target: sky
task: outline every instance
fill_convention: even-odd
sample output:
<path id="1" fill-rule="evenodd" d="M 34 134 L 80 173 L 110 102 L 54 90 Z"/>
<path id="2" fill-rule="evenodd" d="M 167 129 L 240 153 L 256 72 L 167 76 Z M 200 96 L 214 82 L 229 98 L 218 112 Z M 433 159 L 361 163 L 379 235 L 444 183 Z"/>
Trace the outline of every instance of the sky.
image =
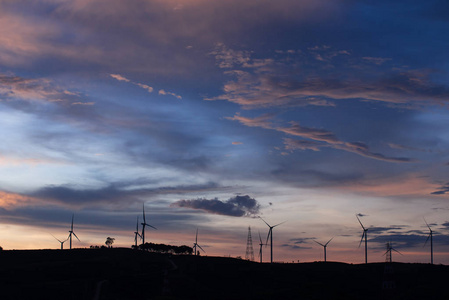
<path id="1" fill-rule="evenodd" d="M 362 230 L 356 215 L 368 230 L 368 262 L 385 261 L 385 242 L 390 242 L 402 255 L 393 253 L 393 261 L 430 263 L 427 222 L 434 232 L 434 263 L 449 264 L 449 61 L 447 53 L 449 46 L 449 1 L 259 0 L 138 0 L 130 1 L 108 0 L 0 0 L 0 245 L 5 249 L 59 249 L 57 239 L 66 239 L 74 215 L 75 247 L 103 246 L 107 236 L 115 238 L 115 247 L 131 247 L 144 204 L 147 222 L 158 229 L 146 228 L 146 241 L 176 245 L 192 245 L 198 228 L 198 243 L 207 252 L 202 255 L 245 257 L 249 225 L 257 261 L 260 240 L 267 241 L 268 225 L 283 223 L 273 229 L 274 261 L 322 261 L 324 249 L 315 242 L 324 243 L 333 238 L 327 248 L 327 260 L 363 264 Z M 268 262 L 270 247 L 263 246 L 263 259 Z"/>

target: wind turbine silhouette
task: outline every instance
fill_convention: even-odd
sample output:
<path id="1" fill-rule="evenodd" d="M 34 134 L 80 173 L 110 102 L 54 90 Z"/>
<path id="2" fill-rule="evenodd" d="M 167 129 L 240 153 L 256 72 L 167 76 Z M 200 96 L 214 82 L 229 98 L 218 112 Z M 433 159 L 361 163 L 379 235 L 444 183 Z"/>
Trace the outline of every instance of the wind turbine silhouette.
<path id="1" fill-rule="evenodd" d="M 70 228 L 68 239 L 70 239 L 70 249 L 72 249 L 72 235 L 76 237 L 76 240 L 77 238 L 79 242 L 80 241 L 76 234 L 74 233 L 73 228 L 74 214 L 72 214 L 71 229 Z"/>
<path id="2" fill-rule="evenodd" d="M 262 253 L 263 245 L 264 245 L 262 239 L 261 240 L 260 230 L 259 233 L 259 241 L 260 239 L 259 247 L 260 245 L 259 251 L 260 263 L 264 262 L 263 261 L 262 257 L 263 251 Z"/>
<path id="3" fill-rule="evenodd" d="M 207 252 L 197 243 L 198 237 L 198 229 L 197 227 L 196 233 L 195 242 L 193 246 L 195 255 L 198 255 L 199 250 L 197 253 L 197 247 L 203 251 L 203 252 Z"/>
<path id="4" fill-rule="evenodd" d="M 431 254 L 431 264 L 433 264 L 433 231 L 429 225 L 426 221 L 424 218 L 424 220 L 429 230 L 429 234 L 424 245 L 424 247 L 427 243 L 430 237 Z"/>
<path id="5" fill-rule="evenodd" d="M 270 226 L 265 220 L 260 217 L 259 217 L 269 228 L 268 234 L 267 236 L 267 240 L 265 245 L 267 246 L 268 245 L 268 241 L 270 238 L 270 262 L 273 263 L 273 228 L 274 228 L 284 223 L 285 223 L 285 221 L 281 223 L 277 224 L 273 226 Z"/>
<path id="6" fill-rule="evenodd" d="M 356 217 L 360 224 L 363 230 L 363 232 L 360 243 L 359 244 L 359 248 L 361 244 L 363 240 L 364 238 L 365 240 L 365 264 L 367 264 L 367 233 L 368 229 L 364 227 L 358 216 L 356 214 Z"/>
<path id="7" fill-rule="evenodd" d="M 335 237 L 332 237 L 327 243 L 323 244 L 314 240 L 314 242 L 315 242 L 320 245 L 323 246 L 324 250 L 324 262 L 328 261 L 327 260 L 326 252 L 327 246 L 332 240 Z"/>
<path id="8" fill-rule="evenodd" d="M 141 236 L 142 240 L 142 244 L 145 244 L 145 226 L 148 226 L 156 230 L 157 230 L 157 228 L 147 223 L 146 222 L 144 206 L 144 203 L 143 205 L 143 223 L 140 224 L 144 227 L 142 227 L 142 232 Z"/>
<path id="9" fill-rule="evenodd" d="M 138 226 L 139 218 L 137 217 L 136 227 L 136 231 L 134 232 L 135 236 L 135 246 L 137 250 L 137 243 L 138 237 L 142 238 L 142 237 L 139 232 L 138 230 Z"/>
<path id="10" fill-rule="evenodd" d="M 60 242 L 61 246 L 61 250 L 63 250 L 63 246 L 64 242 L 66 242 L 68 238 L 66 240 L 62 241 L 57 238 L 53 235 L 51 234 L 54 238 Z"/>

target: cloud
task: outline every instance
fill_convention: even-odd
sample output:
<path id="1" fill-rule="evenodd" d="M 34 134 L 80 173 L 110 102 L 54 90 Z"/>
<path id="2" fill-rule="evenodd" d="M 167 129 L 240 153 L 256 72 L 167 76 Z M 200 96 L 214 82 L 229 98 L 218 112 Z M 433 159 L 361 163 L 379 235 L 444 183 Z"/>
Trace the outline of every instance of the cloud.
<path id="1" fill-rule="evenodd" d="M 377 65 L 381 65 L 385 63 L 386 62 L 391 60 L 391 58 L 374 57 L 362 57 L 362 59 L 367 61 L 371 63 L 373 63 Z"/>
<path id="2" fill-rule="evenodd" d="M 170 95 L 175 97 L 179 99 L 183 99 L 182 98 L 181 96 L 174 93 L 165 91 L 166 90 L 160 89 L 162 90 L 159 90 L 158 94 L 161 95 Z"/>
<path id="3" fill-rule="evenodd" d="M 145 84 L 137 83 L 138 86 L 142 88 L 147 90 L 149 93 L 153 92 L 153 88 Z"/>
<path id="4" fill-rule="evenodd" d="M 128 79 L 121 75 L 117 74 L 109 74 L 111 77 L 119 81 L 123 81 L 131 83 L 137 86 L 146 90 L 147 92 L 152 93 L 154 90 L 154 88 L 146 84 L 141 83 L 132 81 Z M 165 91 L 164 89 L 160 89 L 158 92 L 159 95 L 170 95 L 175 97 L 179 99 L 182 99 L 182 97 L 172 92 Z"/>
<path id="5" fill-rule="evenodd" d="M 85 188 L 80 186 L 70 185 L 49 185 L 23 195 L 51 203 L 55 203 L 68 205 L 91 206 L 95 206 L 99 204 L 119 204 L 124 201 L 131 202 L 141 201 L 156 195 L 160 195 L 179 194 L 221 190 L 222 189 L 227 189 L 213 182 L 195 185 L 160 186 L 155 188 L 142 188 L 141 186 L 153 184 L 147 180 L 135 180 L 131 182 L 115 182 L 103 187 L 95 188 Z"/>
<path id="6" fill-rule="evenodd" d="M 335 106 L 336 101 L 345 99 L 377 101 L 409 108 L 421 107 L 425 105 L 447 103 L 449 96 L 449 86 L 431 81 L 433 71 L 426 70 L 408 69 L 395 70 L 391 67 L 380 71 L 377 66 L 386 63 L 389 59 L 365 57 L 355 62 L 349 52 L 345 50 L 335 50 L 330 47 L 315 47 L 309 49 L 310 56 L 299 56 L 295 59 L 279 57 L 276 61 L 270 60 L 256 59 L 266 63 L 256 64 L 247 51 L 237 51 L 229 49 L 220 44 L 214 53 L 220 68 L 228 68 L 225 74 L 235 77 L 223 85 L 223 95 L 206 98 L 204 100 L 224 100 L 236 103 L 247 109 L 254 109 L 266 107 L 281 107 L 310 105 L 321 106 Z M 336 63 L 340 66 L 344 62 L 349 67 L 339 67 L 339 74 L 332 75 L 329 69 L 335 69 Z M 367 61 L 375 63 L 373 67 L 366 66 L 361 69 L 360 65 Z M 318 63 L 310 65 L 310 58 L 316 59 Z M 304 69 L 309 65 L 314 69 Z M 354 68 L 358 68 L 358 72 L 354 72 Z M 301 66 L 300 73 L 296 70 Z"/>
<path id="7" fill-rule="evenodd" d="M 240 142 L 234 141 L 236 142 L 232 142 L 232 145 L 240 145 L 244 143 Z"/>
<path id="8" fill-rule="evenodd" d="M 131 82 L 130 81 L 130 80 L 118 74 L 109 74 L 111 77 L 119 81 Z"/>
<path id="9" fill-rule="evenodd" d="M 431 194 L 436 195 L 443 195 L 447 193 L 449 193 L 449 183 L 446 183 L 446 184 L 438 188 L 438 190 L 431 193 Z"/>
<path id="10" fill-rule="evenodd" d="M 307 150 L 320 151 L 320 148 L 325 147 L 327 146 L 323 144 L 318 142 L 305 140 L 296 140 L 289 138 L 284 138 L 285 149 L 290 150 Z"/>
<path id="11" fill-rule="evenodd" d="M 95 104 L 95 102 L 73 102 L 75 103 L 71 103 L 71 105 L 76 105 L 87 106 L 91 106 Z"/>
<path id="12" fill-rule="evenodd" d="M 291 122 L 289 127 L 278 126 L 272 123 L 273 115 L 266 114 L 259 117 L 253 118 L 242 117 L 239 113 L 233 117 L 229 117 L 226 119 L 238 121 L 244 125 L 251 127 L 258 127 L 275 130 L 286 134 L 304 138 L 312 140 L 313 141 L 296 141 L 292 139 L 284 139 L 285 147 L 288 150 L 307 150 L 320 151 L 320 148 L 327 147 L 341 150 L 357 154 L 364 157 L 385 161 L 397 163 L 414 162 L 413 159 L 402 157 L 389 157 L 382 154 L 370 151 L 369 147 L 363 143 L 357 142 L 345 142 L 338 139 L 334 133 L 323 129 L 319 129 L 302 126 L 295 122 Z"/>
<path id="13" fill-rule="evenodd" d="M 202 210 L 214 214 L 225 215 L 238 217 L 249 216 L 254 216 L 259 213 L 260 205 L 256 199 L 252 198 L 247 195 L 243 196 L 238 195 L 225 201 L 218 200 L 217 198 L 208 200 L 209 199 L 180 200 L 170 205 L 176 207 L 185 207 L 189 208 Z"/>
<path id="14" fill-rule="evenodd" d="M 123 81 L 131 83 L 142 88 L 146 90 L 150 93 L 154 92 L 153 91 L 153 87 L 149 86 L 145 84 L 140 83 L 132 81 L 129 79 L 119 74 L 109 74 L 111 77 L 119 81 Z"/>
<path id="15" fill-rule="evenodd" d="M 41 78 L 34 79 L 30 78 L 25 78 L 18 76 L 12 75 L 0 74 L 0 94 L 6 99 L 16 99 L 30 101 L 59 102 L 68 101 L 74 101 L 79 102 L 79 94 L 71 92 L 57 86 L 51 81 L 47 79 Z"/>
<path id="16" fill-rule="evenodd" d="M 5 209 L 14 208 L 26 205 L 30 203 L 35 199 L 32 198 L 27 196 L 9 192 L 5 191 L 0 191 L 0 207 L 1 209 Z"/>

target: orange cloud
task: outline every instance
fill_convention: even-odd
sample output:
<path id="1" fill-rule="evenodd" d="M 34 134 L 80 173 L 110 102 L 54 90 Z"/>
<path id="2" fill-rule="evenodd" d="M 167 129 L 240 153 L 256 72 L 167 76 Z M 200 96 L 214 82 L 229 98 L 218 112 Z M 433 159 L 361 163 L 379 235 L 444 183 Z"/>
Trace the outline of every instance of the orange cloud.
<path id="1" fill-rule="evenodd" d="M 19 205 L 23 205 L 31 201 L 30 197 L 26 197 L 18 194 L 6 192 L 4 191 L 0 191 L 0 207 L 3 208 L 8 208 L 15 207 Z"/>
<path id="2" fill-rule="evenodd" d="M 383 197 L 396 197 L 400 196 L 417 197 L 429 197 L 434 190 L 438 189 L 439 185 L 428 181 L 427 179 L 416 174 L 412 174 L 405 177 L 393 178 L 390 177 L 386 178 L 367 181 L 360 183 L 355 183 L 351 185 L 346 185 L 339 188 L 342 189 L 348 189 L 352 191 Z"/>

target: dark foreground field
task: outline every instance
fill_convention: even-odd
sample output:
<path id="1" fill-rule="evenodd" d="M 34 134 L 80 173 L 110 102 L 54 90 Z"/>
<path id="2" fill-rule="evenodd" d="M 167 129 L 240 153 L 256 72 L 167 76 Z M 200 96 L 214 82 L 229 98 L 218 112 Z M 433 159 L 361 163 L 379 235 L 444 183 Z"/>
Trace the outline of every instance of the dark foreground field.
<path id="1" fill-rule="evenodd" d="M 393 275 L 384 275 L 385 264 L 380 263 L 364 265 L 356 265 L 340 263 L 262 264 L 232 258 L 181 256 L 171 256 L 126 249 L 77 249 L 65 250 L 0 251 L 0 299 L 173 299 L 340 299 L 449 299 L 449 267 L 438 265 L 392 263 Z M 382 289 L 383 282 L 394 281 L 395 289 Z"/>

